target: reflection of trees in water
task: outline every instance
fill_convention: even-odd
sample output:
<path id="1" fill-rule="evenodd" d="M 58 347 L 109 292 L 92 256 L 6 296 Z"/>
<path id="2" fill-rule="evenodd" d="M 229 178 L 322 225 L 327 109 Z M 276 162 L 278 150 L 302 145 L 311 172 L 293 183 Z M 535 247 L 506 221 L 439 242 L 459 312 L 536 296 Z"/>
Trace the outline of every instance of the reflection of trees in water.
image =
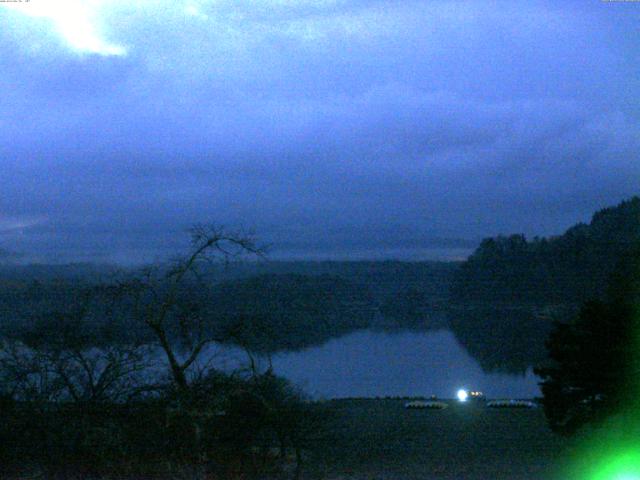
<path id="1" fill-rule="evenodd" d="M 497 372 L 523 374 L 530 368 L 542 362 L 546 357 L 545 342 L 553 325 L 553 320 L 567 318 L 574 311 L 570 306 L 538 308 L 534 307 L 492 306 L 476 306 L 472 307 L 452 309 L 449 316 L 450 327 L 461 344 L 486 372 Z"/>
<path id="2" fill-rule="evenodd" d="M 443 305 L 448 294 L 448 282 L 442 281 L 443 274 L 435 267 L 418 264 L 405 266 L 410 272 L 396 278 L 392 263 L 380 272 L 346 276 L 333 275 L 268 274 L 222 283 L 216 287 L 209 299 L 214 306 L 218 324 L 223 327 L 222 337 L 233 343 L 243 345 L 258 353 L 273 353 L 281 351 L 296 351 L 323 344 L 330 340 L 364 329 L 389 332 L 408 331 L 426 331 L 446 327 Z M 450 265 L 444 272 L 449 275 L 453 269 Z"/>
<path id="3" fill-rule="evenodd" d="M 426 332 L 450 327 L 460 342 L 486 371 L 523 372 L 544 358 L 544 344 L 552 318 L 562 318 L 562 309 L 487 305 L 450 307 L 446 301 L 448 294 L 447 277 L 453 269 L 449 268 L 446 275 L 430 265 L 403 265 L 408 272 L 398 276 L 391 265 L 381 264 L 376 276 L 356 275 L 347 278 L 337 275 L 271 274 L 244 278 L 217 284 L 206 290 L 206 295 L 196 288 L 184 293 L 191 303 L 205 302 L 211 318 L 211 327 L 223 330 L 216 333 L 216 338 L 229 334 L 226 343 L 241 344 L 257 353 L 268 354 L 284 351 L 296 351 L 323 344 L 331 340 L 364 329 L 387 332 Z M 45 312 L 64 305 L 77 294 L 78 285 L 71 282 L 48 282 L 33 284 L 23 280 L 17 288 L 12 281 L 0 283 L 0 315 L 6 312 L 5 329 L 16 330 L 16 326 L 35 312 Z M 123 305 L 113 312 L 115 316 L 127 316 L 128 305 Z"/>
<path id="4" fill-rule="evenodd" d="M 443 307 L 444 297 L 442 293 L 428 292 L 414 285 L 409 285 L 393 295 L 388 296 L 381 304 L 379 308 L 379 314 L 374 325 L 374 329 L 392 332 L 401 331 L 417 331 L 421 332 L 446 328 L 447 322 Z"/>
<path id="5" fill-rule="evenodd" d="M 254 352 L 265 354 L 281 351 L 295 351 L 324 343 L 329 340 L 370 326 L 375 310 L 374 303 L 369 292 L 339 277 L 326 275 L 311 276 L 291 274 L 279 275 L 265 275 L 219 285 L 213 292 L 210 299 L 215 306 L 215 315 L 221 338 L 227 343 L 240 345 Z"/>
<path id="6" fill-rule="evenodd" d="M 628 258 L 628 250 L 640 240 L 640 197 L 635 197 L 616 206 L 595 212 L 590 223 L 575 225 L 559 236 L 529 240 L 522 235 L 501 236 L 485 239 L 455 274 L 450 289 L 450 300 L 456 307 L 451 310 L 451 325 L 458 339 L 486 370 L 521 371 L 545 358 L 544 343 L 553 319 L 566 320 L 577 314 L 578 306 L 586 301 L 603 297 L 609 277 L 617 263 Z M 552 305 L 544 308 L 539 305 Z"/>

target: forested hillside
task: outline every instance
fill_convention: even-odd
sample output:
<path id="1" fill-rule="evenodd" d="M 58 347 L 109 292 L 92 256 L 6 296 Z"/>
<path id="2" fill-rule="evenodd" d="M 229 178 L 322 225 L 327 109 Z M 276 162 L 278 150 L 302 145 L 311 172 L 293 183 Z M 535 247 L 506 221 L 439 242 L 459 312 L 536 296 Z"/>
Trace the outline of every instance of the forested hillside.
<path id="1" fill-rule="evenodd" d="M 590 224 L 578 224 L 557 237 L 528 239 L 521 235 L 485 239 L 479 247 L 457 271 L 452 284 L 449 311 L 449 324 L 459 340 L 486 370 L 522 372 L 546 359 L 545 342 L 555 320 L 567 320 L 576 314 L 582 302 L 602 297 L 614 269 L 640 240 L 640 198 L 635 197 L 614 207 L 604 209 L 594 214 Z"/>
<path id="2" fill-rule="evenodd" d="M 281 350 L 297 350 L 360 329 L 370 327 L 376 311 L 376 306 L 369 292 L 337 276 L 321 275 L 317 276 L 289 274 L 268 274 L 221 284 L 214 288 L 210 297 L 216 317 L 215 323 L 220 330 L 220 337 L 231 343 L 240 344 L 254 351 L 266 353 Z"/>
<path id="3" fill-rule="evenodd" d="M 435 328 L 442 326 L 449 285 L 457 264 L 430 262 L 246 262 L 227 265 L 211 265 L 201 273 L 200 279 L 181 293 L 184 301 L 207 312 L 206 326 L 223 342 L 238 343 L 262 353 L 284 350 L 294 350 L 317 344 L 359 329 L 368 328 L 382 329 Z M 77 264 L 60 266 L 37 265 L 0 267 L 0 335 L 41 327 L 41 321 L 53 315 L 68 314 L 70 309 L 77 308 L 82 296 L 91 290 L 93 299 L 98 291 L 109 308 L 108 314 L 94 302 L 88 306 L 96 323 L 108 322 L 112 316 L 125 317 L 131 314 L 131 306 L 115 298 L 106 299 L 107 290 L 113 290 L 120 282 L 140 274 L 139 270 Z M 129 328 L 129 333 L 135 333 L 135 324 Z"/>
<path id="4" fill-rule="evenodd" d="M 538 304 L 572 303 L 577 304 L 589 299 L 601 296 L 616 263 L 640 237 L 640 197 L 635 197 L 614 207 L 604 209 L 594 214 L 590 224 L 576 224 L 560 236 L 548 238 L 535 238 L 529 241 L 522 235 L 485 239 L 478 248 L 461 267 L 456 274 L 451 289 L 451 298 L 454 303 L 463 304 L 479 303 Z"/>

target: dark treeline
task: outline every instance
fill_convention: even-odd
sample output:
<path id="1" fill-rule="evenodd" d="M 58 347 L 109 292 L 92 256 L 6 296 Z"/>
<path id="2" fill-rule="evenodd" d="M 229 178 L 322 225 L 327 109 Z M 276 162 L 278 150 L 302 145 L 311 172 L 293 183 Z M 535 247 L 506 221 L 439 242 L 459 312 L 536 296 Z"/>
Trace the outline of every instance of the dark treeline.
<path id="1" fill-rule="evenodd" d="M 0 270 L 0 460 L 2 478 L 38 475 L 48 478 L 177 478 L 299 478 L 308 451 L 325 434 L 328 411 L 254 359 L 277 351 L 301 349 L 362 328 L 432 328 L 431 320 L 445 309 L 448 287 L 456 264 L 385 262 L 234 262 L 227 249 L 215 250 L 220 243 L 229 243 L 239 252 L 259 254 L 249 240 L 221 237 L 214 231 L 211 236 L 195 235 L 193 251 L 175 262 L 136 269 L 118 269 L 88 265 L 46 266 L 5 265 Z M 222 370 L 214 361 L 217 343 L 235 344 L 246 351 L 247 365 Z M 204 261 L 207 252 L 228 261 L 213 263 Z"/>
<path id="2" fill-rule="evenodd" d="M 306 448 L 323 431 L 323 408 L 306 400 L 304 395 L 285 380 L 251 362 L 227 371 L 211 362 L 211 349 L 221 340 L 216 325 L 220 317 L 211 313 L 212 285 L 205 281 L 208 262 L 244 254 L 260 255 L 251 238 L 230 235 L 220 229 L 194 229 L 192 250 L 168 266 L 152 267 L 114 277 L 109 283 L 72 279 L 42 283 L 27 281 L 13 285 L 16 296 L 27 304 L 15 312 L 9 307 L 11 295 L 3 295 L 3 316 L 22 315 L 6 326 L 0 339 L 0 477 L 5 478 L 43 477 L 51 478 L 299 478 Z"/>
<path id="3" fill-rule="evenodd" d="M 521 235 L 485 239 L 479 247 L 457 271 L 451 286 L 450 324 L 457 337 L 481 364 L 484 369 L 521 372 L 545 360 L 546 354 L 544 344 L 555 320 L 568 321 L 577 313 L 582 303 L 602 297 L 614 269 L 640 240 L 640 198 L 635 197 L 614 207 L 604 209 L 594 214 L 590 224 L 577 224 L 558 237 L 527 239 Z"/>
<path id="4" fill-rule="evenodd" d="M 484 371 L 516 374 L 520 375 L 546 358 L 545 341 L 552 327 L 552 317 L 541 315 L 531 310 L 518 307 L 503 307 L 497 308 L 489 306 L 485 307 L 456 308 L 450 315 L 449 323 L 457 339 L 480 365 Z"/>
<path id="5" fill-rule="evenodd" d="M 219 339 L 226 343 L 240 343 L 262 353 L 305 348 L 359 329 L 367 328 L 395 330 L 409 328 L 429 329 L 441 327 L 450 281 L 458 264 L 434 262 L 258 262 L 233 262 L 227 265 L 203 265 L 198 279 L 186 279 L 183 298 L 206 304 L 212 320 L 207 327 L 215 330 Z M 78 292 L 91 287 L 95 293 L 139 274 L 139 269 L 118 270 L 111 267 L 100 267 L 79 264 L 63 266 L 5 266 L 0 268 L 0 333 L 28 328 L 41 316 L 62 308 L 78 296 Z M 108 315 L 127 315 L 125 304 L 111 310 Z M 106 321 L 106 317 L 95 310 L 93 319 L 98 323 Z M 241 320 L 242 330 L 234 327 Z"/>
<path id="6" fill-rule="evenodd" d="M 220 238 L 209 245 L 201 233 L 195 237 L 193 253 L 168 264 L 125 270 L 88 265 L 44 266 L 5 265 L 0 270 L 0 476 L 43 475 L 48 478 L 93 477 L 172 477 L 185 474 L 190 478 L 284 478 L 299 477 L 308 447 L 322 437 L 328 412 L 321 405 L 310 402 L 303 393 L 254 359 L 277 351 L 301 349 L 362 328 L 430 328 L 431 315 L 444 310 L 450 279 L 457 265 L 440 263 L 364 262 L 208 262 L 201 258 L 213 248 L 213 256 L 233 260 L 214 248 Z M 247 365 L 224 371 L 210 361 L 219 343 L 232 343 L 247 351 Z M 241 238 L 235 247 L 253 253 L 253 245 Z"/>
<path id="7" fill-rule="evenodd" d="M 640 238 L 640 197 L 635 197 L 614 207 L 604 209 L 594 214 L 590 224 L 579 224 L 567 230 L 563 235 L 549 238 L 538 238 L 528 241 L 521 235 L 485 239 L 478 248 L 460 268 L 451 287 L 451 300 L 461 304 L 492 303 L 548 305 L 569 303 L 579 304 L 591 298 L 602 296 L 609 277 L 618 261 Z"/>
<path id="8" fill-rule="evenodd" d="M 214 308 L 215 324 L 219 326 L 219 337 L 226 343 L 239 344 L 257 353 L 266 354 L 282 350 L 296 350 L 323 343 L 328 340 L 356 330 L 370 327 L 376 312 L 374 300 L 368 291 L 340 277 L 327 275 L 270 274 L 222 283 L 212 289 L 210 300 Z"/>
<path id="9" fill-rule="evenodd" d="M 402 303 L 402 298 L 409 292 L 418 291 L 429 298 L 430 305 L 434 308 L 442 309 L 446 307 L 452 276 L 459 265 L 454 262 L 412 262 L 390 261 L 366 261 L 344 262 L 336 261 L 314 262 L 298 261 L 294 262 L 271 261 L 252 263 L 246 262 L 216 273 L 223 281 L 269 274 L 292 274 L 310 276 L 327 275 L 341 278 L 358 288 L 366 290 L 376 305 L 380 305 L 397 301 Z"/>
<path id="10" fill-rule="evenodd" d="M 604 296 L 585 302 L 576 316 L 570 322 L 556 322 L 547 342 L 549 357 L 535 372 L 542 378 L 543 405 L 550 427 L 557 432 L 568 435 L 573 434 L 590 422 L 601 428 L 605 420 L 619 415 L 617 432 L 632 439 L 637 438 L 638 416 L 638 369 L 640 365 L 640 261 L 640 242 L 619 261 L 610 278 Z"/>
<path id="11" fill-rule="evenodd" d="M 528 241 L 521 235 L 484 240 L 466 263 L 422 262 L 284 262 L 258 261 L 205 264 L 200 266 L 198 277 L 184 279 L 180 299 L 185 310 L 195 307 L 206 310 L 209 320 L 203 328 L 217 341 L 239 345 L 259 355 L 304 348 L 364 328 L 386 330 L 452 328 L 458 339 L 485 370 L 520 373 L 544 360 L 546 355 L 544 344 L 554 319 L 567 320 L 577 312 L 582 302 L 599 297 L 616 262 L 640 236 L 640 200 L 635 198 L 594 214 L 591 224 L 574 226 L 561 236 Z M 132 322 L 125 330 L 111 327 L 114 319 L 125 320 L 132 315 L 133 304 L 124 302 L 101 309 L 114 286 L 140 276 L 140 270 L 78 264 L 62 266 L 28 265 L 3 265 L 0 269 L 0 334 L 28 334 L 43 327 L 44 320 L 74 304 L 84 291 L 91 291 L 93 301 L 85 307 L 90 311 L 95 335 L 141 338 L 150 333 L 140 322 Z M 169 335 L 179 337 L 178 328 L 166 331 Z M 166 266 L 153 267 L 166 273 L 170 268 Z"/>

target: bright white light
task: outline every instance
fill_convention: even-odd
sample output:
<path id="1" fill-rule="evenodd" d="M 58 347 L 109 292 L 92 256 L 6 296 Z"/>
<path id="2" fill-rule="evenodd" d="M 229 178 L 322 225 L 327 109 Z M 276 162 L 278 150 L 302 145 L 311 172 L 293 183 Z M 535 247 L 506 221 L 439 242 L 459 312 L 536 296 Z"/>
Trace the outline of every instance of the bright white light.
<path id="1" fill-rule="evenodd" d="M 68 45 L 75 50 L 82 53 L 92 53 L 107 56 L 121 56 L 126 54 L 126 49 L 121 46 L 109 43 L 101 37 L 97 29 L 96 23 L 99 5 L 95 2 L 89 2 L 77 0 L 32 0 L 28 2 L 1 2 L 0 6 L 19 11 L 27 16 L 45 18 L 51 20 L 55 28 Z"/>
<path id="2" fill-rule="evenodd" d="M 466 390 L 462 389 L 461 389 L 457 392 L 457 396 L 459 400 L 459 401 L 464 402 L 466 401 L 468 397 L 468 393 Z"/>
<path id="3" fill-rule="evenodd" d="M 202 20 L 207 20 L 209 17 L 205 14 L 201 12 L 199 8 L 194 5 L 190 5 L 185 8 L 185 13 L 189 16 L 198 18 Z"/>

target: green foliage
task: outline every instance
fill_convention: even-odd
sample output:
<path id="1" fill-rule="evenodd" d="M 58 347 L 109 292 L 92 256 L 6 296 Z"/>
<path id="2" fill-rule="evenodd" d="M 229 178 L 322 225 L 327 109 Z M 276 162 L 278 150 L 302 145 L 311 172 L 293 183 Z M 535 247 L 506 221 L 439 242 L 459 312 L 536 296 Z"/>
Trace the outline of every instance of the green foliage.
<path id="1" fill-rule="evenodd" d="M 572 433 L 587 422 L 600 420 L 621 410 L 633 389 L 629 367 L 634 363 L 635 347 L 630 340 L 635 335 L 632 312 L 623 306 L 601 302 L 589 302 L 582 309 L 576 321 L 566 324 L 558 322 L 548 341 L 549 355 L 555 365 L 535 370 L 542 380 L 543 403 L 551 428 L 562 433 Z"/>
<path id="2" fill-rule="evenodd" d="M 587 301 L 574 321 L 567 323 L 557 323 L 547 343 L 551 363 L 535 372 L 542 377 L 543 404 L 551 427 L 558 432 L 571 434 L 588 422 L 597 422 L 629 408 L 636 408 L 638 403 L 637 396 L 640 391 L 640 384 L 637 379 L 640 365 L 640 303 L 640 246 L 629 251 L 621 260 L 611 280 L 606 300 Z"/>

